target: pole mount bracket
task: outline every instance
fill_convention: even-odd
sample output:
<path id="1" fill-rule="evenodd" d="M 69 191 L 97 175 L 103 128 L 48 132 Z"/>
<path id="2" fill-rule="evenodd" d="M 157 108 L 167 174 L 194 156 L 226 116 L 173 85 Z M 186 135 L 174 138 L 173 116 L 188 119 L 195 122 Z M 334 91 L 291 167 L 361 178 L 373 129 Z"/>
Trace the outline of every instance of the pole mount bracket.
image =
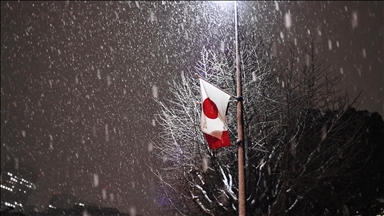
<path id="1" fill-rule="evenodd" d="M 242 145 L 243 141 L 239 139 L 238 140 L 237 138 L 236 143 L 238 146 Z"/>

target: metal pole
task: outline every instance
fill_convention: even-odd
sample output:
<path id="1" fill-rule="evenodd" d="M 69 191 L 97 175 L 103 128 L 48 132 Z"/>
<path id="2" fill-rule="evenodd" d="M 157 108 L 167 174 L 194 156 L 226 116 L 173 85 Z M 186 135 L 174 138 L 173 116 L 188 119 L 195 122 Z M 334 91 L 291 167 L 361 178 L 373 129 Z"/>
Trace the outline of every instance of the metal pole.
<path id="1" fill-rule="evenodd" d="M 243 105 L 242 90 L 241 67 L 241 63 L 239 47 L 238 30 L 238 23 L 237 4 L 235 0 L 234 4 L 235 8 L 234 7 L 235 13 L 235 28 L 236 58 L 236 62 L 237 84 L 237 117 L 238 137 L 237 141 L 238 149 L 238 196 L 239 207 L 238 208 L 239 216 L 246 216 L 245 190 L 245 182 L 244 159 L 244 143 L 243 130 L 244 132 L 243 125 Z"/>

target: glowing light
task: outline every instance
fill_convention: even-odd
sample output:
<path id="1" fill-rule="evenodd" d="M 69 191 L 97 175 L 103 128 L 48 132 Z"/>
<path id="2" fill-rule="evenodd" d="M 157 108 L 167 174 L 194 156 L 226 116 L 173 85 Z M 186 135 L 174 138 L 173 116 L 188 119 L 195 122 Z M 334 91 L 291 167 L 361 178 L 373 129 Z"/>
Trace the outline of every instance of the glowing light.
<path id="1" fill-rule="evenodd" d="M 214 3 L 221 4 L 227 4 L 235 2 L 233 1 L 213 1 Z"/>
<path id="2" fill-rule="evenodd" d="M 1 188 L 8 190 L 12 192 L 13 190 L 13 189 L 1 184 Z"/>
<path id="3" fill-rule="evenodd" d="M 8 206 L 15 208 L 15 205 L 11 204 L 12 203 L 5 202 L 5 205 Z"/>
<path id="4" fill-rule="evenodd" d="M 214 3 L 220 7 L 220 9 L 225 9 L 230 7 L 234 7 L 233 6 L 234 1 L 213 1 L 213 3 Z"/>

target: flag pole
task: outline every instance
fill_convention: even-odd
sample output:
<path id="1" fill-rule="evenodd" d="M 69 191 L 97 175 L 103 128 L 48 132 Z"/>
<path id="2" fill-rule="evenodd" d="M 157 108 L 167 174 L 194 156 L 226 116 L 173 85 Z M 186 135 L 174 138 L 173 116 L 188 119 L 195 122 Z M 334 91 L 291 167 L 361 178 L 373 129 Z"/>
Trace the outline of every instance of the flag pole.
<path id="1" fill-rule="evenodd" d="M 239 47 L 238 28 L 238 21 L 237 4 L 234 0 L 235 22 L 235 29 L 236 63 L 237 85 L 237 119 L 238 137 L 236 143 L 238 147 L 238 204 L 238 208 L 239 216 L 246 216 L 245 189 L 245 180 L 244 159 L 244 134 L 243 136 L 244 131 L 243 126 L 243 105 L 242 88 L 241 67 L 241 63 Z"/>

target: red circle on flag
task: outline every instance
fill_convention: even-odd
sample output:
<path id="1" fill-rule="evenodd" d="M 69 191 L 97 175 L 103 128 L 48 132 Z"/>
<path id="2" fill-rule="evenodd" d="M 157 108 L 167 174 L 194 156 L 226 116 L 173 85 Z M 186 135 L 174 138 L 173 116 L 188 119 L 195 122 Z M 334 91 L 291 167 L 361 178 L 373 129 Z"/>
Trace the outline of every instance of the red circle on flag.
<path id="1" fill-rule="evenodd" d="M 211 119 L 216 119 L 218 116 L 218 109 L 216 105 L 213 101 L 208 98 L 206 98 L 203 103 L 203 111 L 206 116 Z"/>

